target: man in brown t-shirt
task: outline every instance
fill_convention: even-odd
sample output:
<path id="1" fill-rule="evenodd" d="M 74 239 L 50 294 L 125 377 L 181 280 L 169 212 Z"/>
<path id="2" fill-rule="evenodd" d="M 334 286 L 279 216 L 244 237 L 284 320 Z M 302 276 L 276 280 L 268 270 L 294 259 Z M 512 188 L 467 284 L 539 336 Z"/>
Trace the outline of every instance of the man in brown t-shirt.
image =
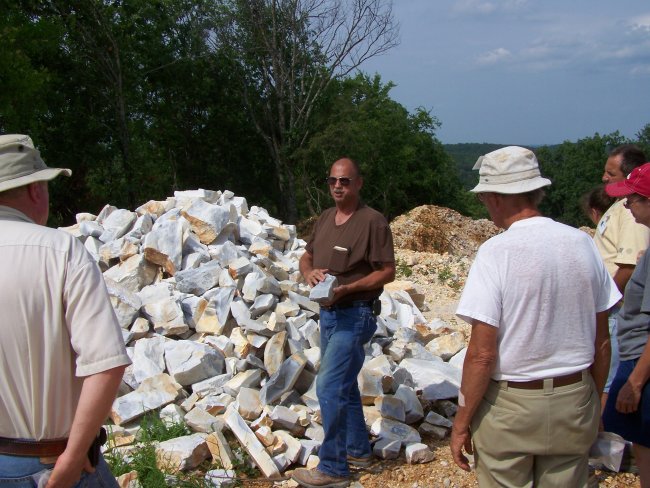
<path id="1" fill-rule="evenodd" d="M 313 470 L 301 469 L 294 471 L 293 479 L 305 487 L 348 487 L 349 470 L 348 463 L 362 466 L 371 463 L 371 452 L 361 404 L 357 376 L 364 362 L 364 344 L 370 340 L 376 329 L 376 321 L 373 304 L 382 292 L 384 284 L 393 281 L 395 274 L 395 262 L 392 236 L 386 219 L 378 212 L 360 202 L 360 191 L 364 183 L 358 166 L 352 159 L 344 158 L 333 163 L 327 182 L 336 206 L 323 212 L 317 223 L 300 262 L 300 270 L 308 285 L 314 286 L 325 279 L 326 274 L 334 275 L 338 279 L 332 300 L 321 305 L 320 318 L 321 340 L 321 363 L 317 381 L 317 389 L 325 438 L 319 451 L 319 466 Z"/>

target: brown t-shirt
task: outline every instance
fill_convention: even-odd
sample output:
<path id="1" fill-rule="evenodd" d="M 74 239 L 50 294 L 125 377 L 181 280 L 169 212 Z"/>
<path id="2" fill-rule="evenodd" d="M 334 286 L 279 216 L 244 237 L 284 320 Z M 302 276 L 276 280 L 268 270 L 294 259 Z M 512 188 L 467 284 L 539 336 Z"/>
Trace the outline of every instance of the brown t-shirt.
<path id="1" fill-rule="evenodd" d="M 391 263 L 395 261 L 392 235 L 387 221 L 382 214 L 362 204 L 353 215 L 342 225 L 335 225 L 336 208 L 326 209 L 318 220 L 306 248 L 313 257 L 313 268 L 327 268 L 330 274 L 336 276 L 339 284 L 351 283 L 381 268 L 381 263 Z M 355 300 L 372 300 L 381 294 L 382 288 L 346 295 L 339 303 L 345 303 Z"/>

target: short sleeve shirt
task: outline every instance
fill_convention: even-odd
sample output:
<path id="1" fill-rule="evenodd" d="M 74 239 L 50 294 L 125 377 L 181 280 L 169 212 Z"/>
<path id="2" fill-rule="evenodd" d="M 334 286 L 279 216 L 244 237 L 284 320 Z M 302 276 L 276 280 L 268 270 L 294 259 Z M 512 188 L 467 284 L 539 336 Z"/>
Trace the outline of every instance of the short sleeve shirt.
<path id="1" fill-rule="evenodd" d="M 0 385 L 0 436 L 41 440 L 68 437 L 84 377 L 130 363 L 125 347 L 120 327 L 110 302 L 101 272 L 80 241 L 67 233 L 35 224 L 20 212 L 8 207 L 0 206 L 0 307 L 2 314 L 0 333 L 0 366 L 2 374 Z"/>
<path id="2" fill-rule="evenodd" d="M 625 289 L 625 300 L 617 318 L 617 324 L 620 360 L 630 360 L 639 358 L 647 344 L 650 332 L 650 253 L 646 251 L 637 265 Z"/>
<path id="3" fill-rule="evenodd" d="M 629 210 L 624 207 L 624 199 L 617 201 L 608 209 L 599 222 L 594 237 L 594 241 L 610 275 L 614 276 L 620 264 L 631 265 L 636 265 L 640 252 L 644 251 L 650 243 L 650 229 L 642 224 L 637 223 Z"/>
<path id="4" fill-rule="evenodd" d="M 388 223 L 383 215 L 372 208 L 362 205 L 342 226 L 335 223 L 336 208 L 326 209 L 318 220 L 306 248 L 313 257 L 313 264 L 315 268 L 327 268 L 330 274 L 336 276 L 339 284 L 348 284 L 363 278 L 373 271 L 381 268 L 382 263 L 395 263 L 392 234 Z M 370 290 L 344 296 L 346 301 L 374 299 L 381 294 L 382 288 L 375 290 Z"/>

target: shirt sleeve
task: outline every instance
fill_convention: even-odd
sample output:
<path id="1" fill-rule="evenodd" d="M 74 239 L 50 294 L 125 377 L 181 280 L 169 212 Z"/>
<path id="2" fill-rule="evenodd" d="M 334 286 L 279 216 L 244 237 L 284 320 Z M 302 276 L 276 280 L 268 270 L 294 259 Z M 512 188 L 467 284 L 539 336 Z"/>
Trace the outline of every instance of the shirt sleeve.
<path id="1" fill-rule="evenodd" d="M 387 222 L 383 218 L 382 220 L 372 221 L 370 229 L 370 244 L 369 261 L 375 269 L 381 263 L 391 263 L 395 262 L 393 241 L 391 230 Z"/>
<path id="2" fill-rule="evenodd" d="M 617 254 L 614 261 L 617 264 L 637 265 L 639 254 L 647 248 L 650 242 L 650 229 L 644 225 L 637 223 L 629 210 L 622 206 L 619 215 L 620 223 L 618 233 Z"/>
<path id="3" fill-rule="evenodd" d="M 501 319 L 502 295 L 497 271 L 493 261 L 485 257 L 485 248 L 480 248 L 469 272 L 467 280 L 456 311 L 457 316 L 469 323 L 474 319 L 499 328 Z"/>
<path id="4" fill-rule="evenodd" d="M 113 310 L 103 278 L 97 265 L 88 258 L 78 266 L 73 265 L 69 270 L 69 274 L 66 279 L 65 300 L 65 317 L 70 336 L 71 343 L 76 355 L 76 376 L 81 377 L 99 373 L 120 366 L 130 364 L 119 324 Z"/>
<path id="5" fill-rule="evenodd" d="M 640 311 L 643 313 L 650 313 L 650 256 L 648 255 L 648 251 L 647 249 L 638 265 L 643 267 L 644 274 L 645 278 L 645 283 L 641 305 Z"/>

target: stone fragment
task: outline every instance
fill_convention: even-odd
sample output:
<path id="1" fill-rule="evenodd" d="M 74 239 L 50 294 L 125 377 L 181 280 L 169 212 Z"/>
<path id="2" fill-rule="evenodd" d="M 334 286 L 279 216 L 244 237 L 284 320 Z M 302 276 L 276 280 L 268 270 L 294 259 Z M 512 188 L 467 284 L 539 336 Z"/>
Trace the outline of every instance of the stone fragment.
<path id="1" fill-rule="evenodd" d="M 424 414 L 422 405 L 417 397 L 417 395 L 413 389 L 405 385 L 399 385 L 395 393 L 395 397 L 401 399 L 405 408 L 405 422 L 409 424 L 415 423 L 423 418 Z"/>
<path id="2" fill-rule="evenodd" d="M 261 371 L 259 370 L 252 369 L 238 373 L 223 386 L 223 390 L 231 396 L 236 397 L 240 389 L 246 387 L 255 387 L 259 386 L 261 379 Z"/>
<path id="3" fill-rule="evenodd" d="M 461 370 L 462 370 L 467 350 L 467 347 L 465 347 L 462 349 L 452 357 L 449 360 L 449 364 Z"/>
<path id="4" fill-rule="evenodd" d="M 429 449 L 427 445 L 420 443 L 413 443 L 406 446 L 405 451 L 406 460 L 408 464 L 416 464 L 427 463 L 433 461 L 434 457 L 434 453 Z"/>
<path id="5" fill-rule="evenodd" d="M 222 373 L 224 369 L 224 358 L 217 350 L 207 345 L 192 341 L 182 340 L 165 342 L 165 361 L 168 371 L 177 382 L 184 386 L 193 384 Z"/>
<path id="6" fill-rule="evenodd" d="M 237 475 L 235 471 L 231 469 L 215 469 L 208 471 L 205 475 L 205 480 L 208 486 L 216 488 L 232 488 L 238 485 Z"/>
<path id="7" fill-rule="evenodd" d="M 225 233 L 231 233 L 225 228 L 230 219 L 230 211 L 222 206 L 210 204 L 201 199 L 195 199 L 186 211 L 180 213 L 187 219 L 191 226 L 192 231 L 197 235 L 203 244 L 209 244 L 216 240 L 219 235 Z"/>
<path id="8" fill-rule="evenodd" d="M 244 388 L 240 388 L 237 398 L 238 412 L 244 419 L 251 420 L 258 418 L 262 411 L 262 405 L 260 401 L 260 394 L 259 390 L 251 388 Z"/>
<path id="9" fill-rule="evenodd" d="M 365 405 L 374 405 L 377 398 L 383 396 L 383 377 L 381 373 L 375 370 L 370 370 L 362 368 L 358 376 L 358 382 L 362 404 Z"/>
<path id="10" fill-rule="evenodd" d="M 236 287 L 221 287 L 211 290 L 202 297 L 209 301 L 201 317 L 196 325 L 196 331 L 219 335 L 223 333 L 226 324 L 229 316 L 232 302 L 235 295 Z"/>
<path id="11" fill-rule="evenodd" d="M 155 376 L 144 379 L 138 388 L 134 391 L 116 399 L 113 403 L 110 413 L 111 418 L 115 424 L 120 425 L 135 419 L 150 411 L 160 408 L 175 401 L 182 390 L 182 386 L 175 381 L 167 373 L 162 373 Z"/>
<path id="12" fill-rule="evenodd" d="M 184 420 L 185 413 L 181 407 L 175 404 L 169 404 L 161 409 L 159 415 L 160 419 L 166 424 L 169 425 L 182 424 Z"/>
<path id="13" fill-rule="evenodd" d="M 227 425 L 256 464 L 265 476 L 269 478 L 275 478 L 281 476 L 275 464 L 262 445 L 233 406 L 231 405 L 227 410 L 224 416 Z"/>
<path id="14" fill-rule="evenodd" d="M 139 254 L 133 256 L 117 265 L 113 266 L 104 272 L 103 276 L 121 285 L 129 291 L 133 293 L 137 293 L 144 287 L 151 284 L 155 279 L 158 271 L 156 266 L 146 260 L 143 254 Z"/>
<path id="15" fill-rule="evenodd" d="M 319 304 L 300 294 L 290 291 L 288 293 L 288 298 L 293 302 L 299 305 L 303 309 L 310 311 L 314 313 L 319 313 L 320 309 Z M 284 314 L 287 316 L 289 314 Z"/>
<path id="16" fill-rule="evenodd" d="M 226 393 L 220 393 L 218 394 L 211 394 L 199 399 L 195 404 L 196 407 L 204 410 L 214 416 L 223 414 L 228 406 L 236 400 L 230 395 Z"/>
<path id="17" fill-rule="evenodd" d="M 180 268 L 181 264 L 184 228 L 182 223 L 177 220 L 167 220 L 162 222 L 156 222 L 152 230 L 144 237 L 143 244 L 144 255 L 147 260 L 162 267 L 167 273 L 173 276 Z"/>
<path id="18" fill-rule="evenodd" d="M 376 399 L 375 404 L 379 410 L 382 417 L 395 420 L 401 422 L 405 422 L 405 409 L 404 404 L 400 399 L 390 395 L 386 395 Z"/>
<path id="19" fill-rule="evenodd" d="M 165 339 L 161 336 L 154 336 L 150 338 L 144 338 L 136 342 L 132 359 L 133 367 L 132 372 L 138 384 L 146 379 L 157 375 L 165 371 L 164 351 Z"/>
<path id="20" fill-rule="evenodd" d="M 398 458 L 401 448 L 401 441 L 389 438 L 382 438 L 373 444 L 373 454 L 377 457 L 383 459 L 394 459 Z"/>
<path id="21" fill-rule="evenodd" d="M 461 371 L 445 362 L 433 362 L 407 358 L 400 363 L 401 367 L 408 369 L 411 373 L 418 389 L 422 389 L 422 398 L 425 400 L 433 400 L 453 398 L 457 397 L 461 379 Z"/>
<path id="22" fill-rule="evenodd" d="M 394 440 L 399 440 L 403 445 L 416 442 L 420 442 L 421 438 L 417 430 L 403 423 L 389 419 L 381 418 L 374 422 L 370 430 L 371 434 L 381 438 L 388 438 Z"/>
<path id="23" fill-rule="evenodd" d="M 223 427 L 223 421 L 212 415 L 205 410 L 195 406 L 195 408 L 191 409 L 185 416 L 185 422 L 190 428 L 196 432 L 209 433 L 216 431 L 220 431 Z"/>
<path id="24" fill-rule="evenodd" d="M 210 457 L 210 453 L 204 435 L 197 434 L 187 436 L 179 437 L 165 441 L 159 443 L 156 449 L 157 464 L 159 468 L 171 471 L 185 471 L 193 469 L 197 467 L 204 461 Z"/>
<path id="25" fill-rule="evenodd" d="M 452 428 L 453 424 L 450 420 L 443 416 L 433 411 L 430 411 L 425 418 L 424 421 L 429 423 L 435 425 L 443 427 L 450 429 Z"/>
<path id="26" fill-rule="evenodd" d="M 286 445 L 286 449 L 284 453 L 290 464 L 295 463 L 298 459 L 302 447 L 301 443 L 288 432 L 283 430 L 279 430 L 275 432 L 276 437 L 282 439 Z"/>
<path id="27" fill-rule="evenodd" d="M 275 443 L 276 439 L 275 435 L 272 431 L 270 427 L 266 426 L 260 426 L 255 432 L 256 437 L 258 438 L 263 445 L 267 448 L 271 446 Z"/>
<path id="28" fill-rule="evenodd" d="M 189 326 L 185 323 L 184 316 L 179 299 L 175 296 L 168 296 L 159 300 L 143 303 L 141 310 L 143 314 L 152 324 L 156 332 L 164 336 L 179 335 L 189 330 Z"/>
<path id="29" fill-rule="evenodd" d="M 99 240 L 105 243 L 112 241 L 121 237 L 131 228 L 137 217 L 136 213 L 123 209 L 116 209 L 108 215 L 106 219 L 102 223 L 103 233 L 99 236 Z"/>
<path id="30" fill-rule="evenodd" d="M 246 258 L 242 256 L 232 261 L 228 264 L 228 268 L 230 276 L 234 279 L 247 275 L 252 269 L 252 265 L 250 261 Z"/>
<path id="31" fill-rule="evenodd" d="M 233 459 L 234 461 L 234 456 L 230 447 L 226 439 L 220 430 L 216 430 L 210 433 L 205 439 L 212 457 L 213 461 L 220 463 L 221 466 L 226 469 L 232 469 L 234 466 Z"/>
<path id="32" fill-rule="evenodd" d="M 195 329 L 197 324 L 202 316 L 208 304 L 208 301 L 201 297 L 191 295 L 181 300 L 181 309 L 183 312 L 184 319 L 190 328 Z"/>
<path id="33" fill-rule="evenodd" d="M 424 422 L 422 422 L 418 428 L 418 432 L 438 440 L 443 440 L 447 435 L 448 431 L 446 428 Z"/>
<path id="34" fill-rule="evenodd" d="M 329 302 L 333 299 L 334 295 L 334 288 L 338 287 L 338 282 L 337 278 L 333 275 L 326 273 L 324 280 L 320 282 L 310 290 L 309 299 L 315 302 L 320 303 L 325 303 Z"/>
<path id="35" fill-rule="evenodd" d="M 307 361 L 303 353 L 297 353 L 292 355 L 283 362 L 281 366 L 268 380 L 262 388 L 260 392 L 260 400 L 263 405 L 273 404 L 286 392 L 293 388 L 300 374 L 304 368 Z"/>
<path id="36" fill-rule="evenodd" d="M 285 429 L 295 434 L 301 433 L 305 430 L 300 424 L 298 414 L 290 409 L 279 405 L 274 407 L 269 416 L 272 421 L 275 428 L 281 429 Z"/>
<path id="37" fill-rule="evenodd" d="M 439 337 L 438 337 L 430 341 L 426 346 L 427 350 L 446 361 L 448 360 L 466 346 L 466 343 L 463 335 L 459 332 L 453 332 Z"/>
<path id="38" fill-rule="evenodd" d="M 264 363 L 267 373 L 271 376 L 275 374 L 281 367 L 285 357 L 284 350 L 286 341 L 287 333 L 283 331 L 272 336 L 267 343 L 264 352 Z"/>
<path id="39" fill-rule="evenodd" d="M 192 391 L 203 397 L 207 396 L 211 394 L 220 394 L 223 390 L 223 386 L 232 378 L 231 374 L 226 373 L 224 374 L 218 375 L 207 378 L 205 380 L 192 384 Z"/>
<path id="40" fill-rule="evenodd" d="M 183 270 L 178 271 L 175 275 L 177 289 L 181 292 L 186 293 L 190 293 L 196 295 L 202 295 L 217 285 L 221 268 L 217 261 L 211 261 L 196 268 Z"/>

